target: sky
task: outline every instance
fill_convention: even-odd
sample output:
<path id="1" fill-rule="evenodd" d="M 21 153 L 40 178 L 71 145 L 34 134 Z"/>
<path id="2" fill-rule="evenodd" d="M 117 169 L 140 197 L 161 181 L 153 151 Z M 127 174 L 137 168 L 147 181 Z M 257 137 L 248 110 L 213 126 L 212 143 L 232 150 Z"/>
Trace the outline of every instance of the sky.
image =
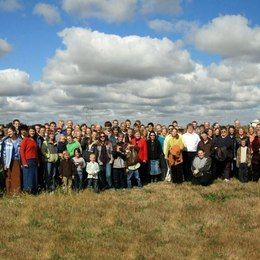
<path id="1" fill-rule="evenodd" d="M 145 123 L 152 122 L 167 124 L 176 119 L 181 124 L 185 124 L 193 120 L 225 123 L 230 123 L 239 118 L 245 124 L 260 117 L 260 1 L 255 0 L 70 0 L 0 0 L 0 123 L 7 123 L 17 117 L 25 123 L 43 123 L 61 119 L 71 119 L 79 123 L 102 123 L 107 120 L 139 119 Z"/>

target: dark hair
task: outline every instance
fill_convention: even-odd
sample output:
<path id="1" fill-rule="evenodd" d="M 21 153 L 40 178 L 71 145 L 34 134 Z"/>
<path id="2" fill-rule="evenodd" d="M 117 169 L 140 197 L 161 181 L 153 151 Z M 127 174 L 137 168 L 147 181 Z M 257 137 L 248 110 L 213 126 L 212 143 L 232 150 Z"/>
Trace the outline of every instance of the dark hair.
<path id="1" fill-rule="evenodd" d="M 20 120 L 19 119 L 15 119 L 11 122 L 14 124 L 15 122 L 19 122 L 20 124 Z"/>
<path id="2" fill-rule="evenodd" d="M 110 121 L 106 121 L 104 124 L 105 127 L 112 127 L 112 123 Z"/>
<path id="3" fill-rule="evenodd" d="M 151 121 L 149 124 L 148 122 L 148 126 L 150 126 L 154 127 L 154 125 Z"/>
<path id="4" fill-rule="evenodd" d="M 74 156 L 77 151 L 80 155 L 81 153 L 81 152 L 79 148 L 76 148 L 74 151 Z"/>
<path id="5" fill-rule="evenodd" d="M 227 132 L 227 127 L 226 126 L 222 126 L 221 125 L 220 130 L 226 130 Z"/>
<path id="6" fill-rule="evenodd" d="M 151 134 L 154 134 L 156 137 L 156 135 L 155 131 L 150 131 L 149 136 L 149 138 Z"/>
<path id="7" fill-rule="evenodd" d="M 199 153 L 199 151 L 203 151 L 205 154 L 205 150 L 203 148 L 199 148 L 198 151 Z"/>
<path id="8" fill-rule="evenodd" d="M 188 129 L 190 127 L 194 128 L 192 124 L 193 123 L 188 123 L 186 127 Z"/>
<path id="9" fill-rule="evenodd" d="M 50 125 L 55 125 L 56 127 L 56 122 L 52 121 L 51 123 L 50 121 Z"/>
<path id="10" fill-rule="evenodd" d="M 16 128 L 12 125 L 13 126 L 9 126 L 8 129 L 10 129 L 14 132 L 16 133 Z"/>

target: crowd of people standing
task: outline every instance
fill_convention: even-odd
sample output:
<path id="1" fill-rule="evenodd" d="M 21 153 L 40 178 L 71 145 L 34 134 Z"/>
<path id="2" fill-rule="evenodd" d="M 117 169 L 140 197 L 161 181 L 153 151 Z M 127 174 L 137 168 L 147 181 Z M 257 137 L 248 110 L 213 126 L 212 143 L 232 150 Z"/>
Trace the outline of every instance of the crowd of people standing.
<path id="1" fill-rule="evenodd" d="M 35 194 L 43 191 L 52 192 L 60 186 L 65 192 L 78 191 L 88 188 L 98 192 L 102 190 L 114 188 L 116 189 L 129 188 L 136 186 L 140 188 L 149 182 L 168 181 L 175 183 L 192 182 L 193 184 L 210 185 L 215 179 L 220 178 L 227 183 L 232 178 L 236 178 L 243 182 L 253 181 L 258 183 L 260 172 L 260 122 L 255 126 L 241 126 L 239 120 L 235 120 L 234 125 L 222 126 L 218 122 L 211 125 L 208 121 L 200 125 L 195 121 L 189 123 L 185 128 L 181 128 L 176 120 L 167 126 L 159 124 L 154 125 L 152 122 L 145 125 L 138 120 L 133 123 L 128 119 L 120 123 L 116 120 L 104 122 L 104 126 L 97 124 L 88 125 L 84 124 L 74 124 L 72 120 L 53 122 L 28 126 L 16 119 L 8 125 L 0 125 L 0 189 L 8 195 L 12 195 L 22 192 Z"/>

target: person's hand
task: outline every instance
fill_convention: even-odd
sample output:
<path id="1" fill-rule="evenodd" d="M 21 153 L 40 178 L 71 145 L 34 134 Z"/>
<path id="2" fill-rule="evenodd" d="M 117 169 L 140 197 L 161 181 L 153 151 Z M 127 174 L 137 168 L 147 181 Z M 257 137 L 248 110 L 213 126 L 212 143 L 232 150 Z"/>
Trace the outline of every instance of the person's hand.
<path id="1" fill-rule="evenodd" d="M 146 163 L 146 160 L 143 160 L 143 163 Z"/>
<path id="2" fill-rule="evenodd" d="M 7 167 L 5 165 L 4 168 L 5 172 L 7 169 Z"/>
<path id="3" fill-rule="evenodd" d="M 28 168 L 28 164 L 24 164 L 23 166 L 24 168 Z"/>
<path id="4" fill-rule="evenodd" d="M 76 179 L 75 178 L 74 174 L 72 177 L 72 180 Z"/>

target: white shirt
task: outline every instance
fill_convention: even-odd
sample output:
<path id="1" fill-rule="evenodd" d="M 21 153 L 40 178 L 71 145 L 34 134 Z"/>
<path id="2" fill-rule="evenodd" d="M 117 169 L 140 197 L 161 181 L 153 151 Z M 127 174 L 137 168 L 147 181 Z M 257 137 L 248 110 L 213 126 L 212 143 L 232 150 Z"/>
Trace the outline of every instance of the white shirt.
<path id="1" fill-rule="evenodd" d="M 186 132 L 183 136 L 182 135 L 183 139 L 186 149 L 186 151 L 191 152 L 197 152 L 197 148 L 199 141 L 200 143 L 200 139 L 199 135 L 194 132 L 191 134 L 187 132 L 187 134 Z"/>
<path id="2" fill-rule="evenodd" d="M 87 176 L 88 179 L 92 178 L 94 179 L 98 179 L 98 173 L 100 170 L 99 164 L 96 162 L 88 162 L 87 165 L 86 170 L 88 174 L 88 178 Z"/>
<path id="3" fill-rule="evenodd" d="M 240 163 L 246 163 L 247 159 L 247 147 L 242 147 L 241 145 L 241 156 Z"/>

